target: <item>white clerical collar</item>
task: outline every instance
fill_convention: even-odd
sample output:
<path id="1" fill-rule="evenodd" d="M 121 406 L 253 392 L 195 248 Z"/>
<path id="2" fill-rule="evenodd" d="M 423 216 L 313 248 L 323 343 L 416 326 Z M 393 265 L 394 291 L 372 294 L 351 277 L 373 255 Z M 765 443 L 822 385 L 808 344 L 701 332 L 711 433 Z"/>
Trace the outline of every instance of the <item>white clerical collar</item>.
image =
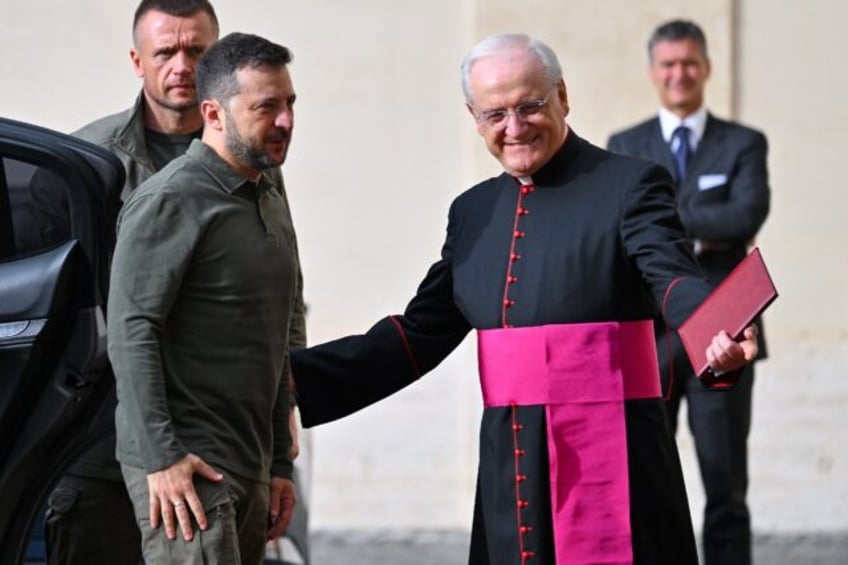
<path id="1" fill-rule="evenodd" d="M 519 181 L 522 186 L 530 186 L 534 184 L 532 176 L 522 176 L 516 177 Z M 562 143 L 561 142 L 560 148 L 564 144 L 570 132 L 570 129 L 567 123 L 565 125 Z"/>
<path id="2" fill-rule="evenodd" d="M 689 143 L 693 151 L 696 149 L 700 141 L 703 137 L 707 121 L 708 112 L 705 106 L 701 106 L 699 109 L 682 119 L 665 108 L 661 107 L 658 114 L 663 138 L 667 143 L 670 143 L 674 130 L 681 125 L 685 126 L 690 129 Z"/>

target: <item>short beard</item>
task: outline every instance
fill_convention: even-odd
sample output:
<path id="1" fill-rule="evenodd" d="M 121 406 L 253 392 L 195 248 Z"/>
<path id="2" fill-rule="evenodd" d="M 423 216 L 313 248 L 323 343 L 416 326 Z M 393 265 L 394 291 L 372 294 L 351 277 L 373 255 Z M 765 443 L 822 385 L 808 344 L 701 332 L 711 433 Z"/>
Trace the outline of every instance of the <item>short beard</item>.
<path id="1" fill-rule="evenodd" d="M 273 167 L 279 166 L 283 162 L 276 162 L 266 153 L 262 147 L 257 147 L 241 136 L 237 129 L 235 121 L 227 108 L 225 106 L 226 132 L 225 144 L 228 150 L 236 161 L 248 168 L 254 170 L 262 170 Z"/>

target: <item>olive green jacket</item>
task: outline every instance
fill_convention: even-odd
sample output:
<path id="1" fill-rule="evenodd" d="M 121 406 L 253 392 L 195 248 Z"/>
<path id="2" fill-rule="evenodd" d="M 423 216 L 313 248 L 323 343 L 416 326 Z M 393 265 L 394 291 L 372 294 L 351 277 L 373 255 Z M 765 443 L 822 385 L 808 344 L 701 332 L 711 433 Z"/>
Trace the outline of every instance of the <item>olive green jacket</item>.
<path id="1" fill-rule="evenodd" d="M 126 178 L 121 196 L 123 202 L 132 190 L 156 172 L 153 162 L 146 149 L 143 95 L 141 92 L 131 108 L 96 120 L 76 131 L 72 135 L 101 146 L 118 157 L 124 167 Z"/>

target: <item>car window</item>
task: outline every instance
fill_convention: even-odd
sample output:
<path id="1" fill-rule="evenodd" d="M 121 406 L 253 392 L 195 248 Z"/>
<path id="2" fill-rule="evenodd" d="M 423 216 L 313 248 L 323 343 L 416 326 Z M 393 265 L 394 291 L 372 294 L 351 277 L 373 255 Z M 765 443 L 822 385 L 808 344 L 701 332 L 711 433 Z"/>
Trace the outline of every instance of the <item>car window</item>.
<path id="1" fill-rule="evenodd" d="M 17 257 L 34 254 L 54 247 L 69 240 L 71 235 L 70 213 L 68 204 L 69 184 L 59 173 L 45 165 L 38 165 L 5 156 L 2 159 L 2 168 L 8 194 L 8 200 L 10 207 L 11 233 L 13 244 L 9 254 L 13 257 Z"/>

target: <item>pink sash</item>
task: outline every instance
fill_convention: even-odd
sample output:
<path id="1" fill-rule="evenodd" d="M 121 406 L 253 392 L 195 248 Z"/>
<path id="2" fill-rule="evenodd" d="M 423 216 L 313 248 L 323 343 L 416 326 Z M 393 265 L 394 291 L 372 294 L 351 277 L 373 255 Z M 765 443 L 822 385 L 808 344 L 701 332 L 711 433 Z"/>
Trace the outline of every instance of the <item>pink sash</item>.
<path id="1" fill-rule="evenodd" d="M 479 368 L 485 407 L 500 407 L 514 405 L 546 405 L 550 468 L 550 485 L 557 564 L 595 563 L 629 565 L 633 563 L 630 518 L 628 468 L 624 399 L 660 398 L 660 381 L 652 321 L 552 325 L 535 327 L 486 330 L 478 331 Z"/>

